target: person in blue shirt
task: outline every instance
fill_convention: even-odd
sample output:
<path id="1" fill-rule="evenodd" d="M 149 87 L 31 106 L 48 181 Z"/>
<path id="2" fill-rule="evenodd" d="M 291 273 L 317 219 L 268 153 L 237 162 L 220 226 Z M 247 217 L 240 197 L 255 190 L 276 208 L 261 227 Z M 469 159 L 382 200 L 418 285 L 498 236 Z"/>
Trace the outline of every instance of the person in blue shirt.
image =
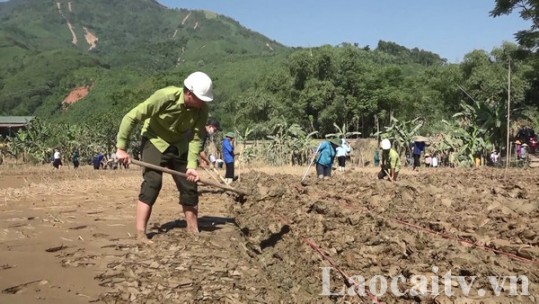
<path id="1" fill-rule="evenodd" d="M 339 146 L 337 142 L 333 142 L 326 139 L 320 145 L 318 152 L 318 156 L 316 160 L 316 170 L 318 178 L 322 179 L 328 179 L 331 175 L 332 168 L 333 164 L 336 154 L 336 148 Z"/>
<path id="2" fill-rule="evenodd" d="M 379 166 L 380 160 L 380 156 L 379 149 L 376 149 L 374 153 L 374 166 L 377 167 Z"/>
<path id="3" fill-rule="evenodd" d="M 225 180 L 227 184 L 229 184 L 236 179 L 234 172 L 234 157 L 239 154 L 234 152 L 234 132 L 228 132 L 225 136 L 222 146 L 223 157 L 226 169 L 225 174 Z"/>
<path id="4" fill-rule="evenodd" d="M 94 170 L 98 170 L 103 168 L 103 163 L 104 155 L 100 152 L 99 152 L 94 156 L 92 161 Z"/>
<path id="5" fill-rule="evenodd" d="M 425 148 L 425 142 L 423 141 L 414 141 L 413 152 L 413 160 L 414 158 L 413 165 L 413 170 L 416 170 L 417 167 L 420 167 L 420 157 Z"/>

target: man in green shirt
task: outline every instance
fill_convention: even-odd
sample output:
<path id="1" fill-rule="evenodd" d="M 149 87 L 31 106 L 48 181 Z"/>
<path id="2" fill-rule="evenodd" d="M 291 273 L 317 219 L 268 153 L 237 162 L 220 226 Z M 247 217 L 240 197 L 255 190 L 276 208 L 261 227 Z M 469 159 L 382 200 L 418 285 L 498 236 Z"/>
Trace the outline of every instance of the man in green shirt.
<path id="1" fill-rule="evenodd" d="M 130 133 L 138 123 L 143 122 L 142 134 L 142 161 L 152 164 L 161 166 L 185 173 L 187 178 L 173 176 L 175 182 L 180 193 L 179 198 L 184 213 L 188 231 L 194 233 L 198 233 L 198 192 L 196 182 L 200 179 L 197 170 L 197 160 L 202 147 L 202 140 L 206 134 L 205 125 L 208 118 L 208 107 L 207 102 L 213 101 L 212 82 L 209 76 L 201 72 L 194 72 L 185 79 L 183 88 L 172 86 L 157 90 L 154 94 L 127 113 L 122 120 L 117 137 L 117 156 L 119 161 L 123 163 L 130 163 L 130 157 L 126 150 L 129 144 Z M 146 168 L 143 172 L 143 179 L 136 209 L 136 221 L 137 239 L 147 243 L 151 243 L 146 234 L 146 228 L 154 204 L 162 186 L 162 172 Z"/>
<path id="2" fill-rule="evenodd" d="M 399 155 L 395 150 L 391 148 L 391 144 L 388 138 L 381 141 L 382 153 L 381 170 L 379 173 L 377 178 L 382 179 L 386 176 L 389 175 L 388 177 L 390 181 L 396 181 L 398 174 L 400 170 L 400 159 Z"/>

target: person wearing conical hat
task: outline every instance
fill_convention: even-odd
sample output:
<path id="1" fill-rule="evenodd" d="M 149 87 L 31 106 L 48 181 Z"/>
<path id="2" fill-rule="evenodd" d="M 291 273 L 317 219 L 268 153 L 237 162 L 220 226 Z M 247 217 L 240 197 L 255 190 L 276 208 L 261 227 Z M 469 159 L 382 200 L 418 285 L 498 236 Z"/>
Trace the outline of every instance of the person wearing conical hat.
<path id="1" fill-rule="evenodd" d="M 225 134 L 222 146 L 222 152 L 226 170 L 225 173 L 225 180 L 228 185 L 232 183 L 236 179 L 234 171 L 234 164 L 235 156 L 239 154 L 234 152 L 234 139 L 235 135 L 234 132 L 229 132 Z"/>

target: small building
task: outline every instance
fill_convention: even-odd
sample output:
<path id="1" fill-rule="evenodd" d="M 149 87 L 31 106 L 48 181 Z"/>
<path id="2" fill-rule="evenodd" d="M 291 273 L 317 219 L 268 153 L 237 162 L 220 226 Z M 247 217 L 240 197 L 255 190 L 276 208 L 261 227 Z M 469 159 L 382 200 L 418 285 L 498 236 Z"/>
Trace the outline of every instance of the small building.
<path id="1" fill-rule="evenodd" d="M 0 134 L 2 138 L 15 135 L 18 131 L 18 130 L 26 128 L 30 124 L 32 120 L 34 120 L 35 116 L 0 116 Z"/>

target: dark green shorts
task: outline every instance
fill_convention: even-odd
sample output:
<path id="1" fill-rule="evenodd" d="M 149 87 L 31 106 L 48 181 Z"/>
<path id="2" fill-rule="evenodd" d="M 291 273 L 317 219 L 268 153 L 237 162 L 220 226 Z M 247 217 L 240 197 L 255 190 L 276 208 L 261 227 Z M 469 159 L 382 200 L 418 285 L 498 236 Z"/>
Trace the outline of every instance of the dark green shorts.
<path id="1" fill-rule="evenodd" d="M 142 138 L 142 161 L 167 168 L 184 173 L 187 171 L 187 152 L 179 156 L 176 147 L 171 146 L 162 154 L 147 138 Z M 143 170 L 143 180 L 139 196 L 140 201 L 151 206 L 155 203 L 162 186 L 162 172 L 147 168 Z M 197 183 L 188 181 L 184 178 L 173 174 L 173 178 L 179 191 L 179 201 L 181 205 L 188 206 L 197 206 L 199 201 Z"/>

